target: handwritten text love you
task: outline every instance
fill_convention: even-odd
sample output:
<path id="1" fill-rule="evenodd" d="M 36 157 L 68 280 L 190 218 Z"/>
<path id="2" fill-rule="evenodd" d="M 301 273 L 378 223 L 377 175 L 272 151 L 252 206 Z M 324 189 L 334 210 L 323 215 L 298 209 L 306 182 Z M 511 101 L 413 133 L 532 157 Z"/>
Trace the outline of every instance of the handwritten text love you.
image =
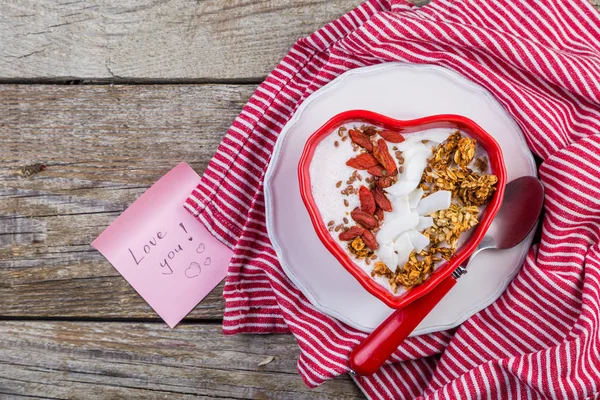
<path id="1" fill-rule="evenodd" d="M 143 265 L 145 260 L 151 258 L 156 259 L 155 252 L 162 252 L 164 256 L 159 253 L 159 266 L 163 275 L 170 275 L 174 274 L 174 270 L 172 262 L 176 259 L 178 254 L 195 247 L 195 253 L 199 255 L 206 251 L 206 247 L 204 243 L 200 243 L 197 245 L 193 244 L 194 239 L 188 233 L 183 223 L 178 223 L 185 235 L 181 235 L 181 231 L 178 232 L 180 236 L 187 237 L 187 240 L 170 247 L 165 250 L 163 245 L 169 232 L 167 231 L 159 231 L 142 245 L 133 249 L 127 248 L 136 266 Z M 202 270 L 202 266 L 209 266 L 211 263 L 211 257 L 205 256 L 201 264 L 195 261 L 190 263 L 183 273 L 187 278 L 192 279 L 200 276 Z"/>

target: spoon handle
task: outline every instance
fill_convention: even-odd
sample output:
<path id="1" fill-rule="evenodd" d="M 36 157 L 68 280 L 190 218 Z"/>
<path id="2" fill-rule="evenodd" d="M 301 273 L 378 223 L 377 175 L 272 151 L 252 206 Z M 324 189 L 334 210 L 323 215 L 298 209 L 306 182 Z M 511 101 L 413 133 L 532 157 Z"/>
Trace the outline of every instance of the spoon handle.
<path id="1" fill-rule="evenodd" d="M 430 312 L 458 281 L 453 276 L 449 276 L 428 293 L 409 304 L 405 307 L 394 312 L 381 324 L 360 344 L 350 353 L 350 367 L 353 372 L 359 375 L 370 375 L 376 372 L 406 338 Z"/>

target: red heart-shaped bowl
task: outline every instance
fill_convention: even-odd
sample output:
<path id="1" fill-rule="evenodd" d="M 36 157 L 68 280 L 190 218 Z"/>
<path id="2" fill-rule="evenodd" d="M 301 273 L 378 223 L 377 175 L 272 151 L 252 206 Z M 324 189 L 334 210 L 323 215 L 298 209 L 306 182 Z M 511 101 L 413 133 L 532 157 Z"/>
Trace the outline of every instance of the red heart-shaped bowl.
<path id="1" fill-rule="evenodd" d="M 452 273 L 475 249 L 489 227 L 502 202 L 506 181 L 506 171 L 500 146 L 489 134 L 473 121 L 463 116 L 447 114 L 430 116 L 412 120 L 397 120 L 374 112 L 363 110 L 349 110 L 336 115 L 310 136 L 307 141 L 299 162 L 298 169 L 301 196 L 306 207 L 317 235 L 325 246 L 336 258 L 348 272 L 354 276 L 366 290 L 392 308 L 400 308 L 427 293 Z M 323 138 L 335 132 L 338 127 L 348 122 L 360 122 L 399 132 L 404 135 L 432 128 L 458 128 L 477 140 L 487 153 L 491 172 L 498 177 L 497 190 L 487 205 L 468 240 L 461 246 L 450 260 L 440 265 L 423 283 L 397 295 L 390 292 L 379 284 L 358 266 L 353 261 L 347 253 L 333 238 L 320 214 L 313 197 L 309 169 L 316 147 Z"/>

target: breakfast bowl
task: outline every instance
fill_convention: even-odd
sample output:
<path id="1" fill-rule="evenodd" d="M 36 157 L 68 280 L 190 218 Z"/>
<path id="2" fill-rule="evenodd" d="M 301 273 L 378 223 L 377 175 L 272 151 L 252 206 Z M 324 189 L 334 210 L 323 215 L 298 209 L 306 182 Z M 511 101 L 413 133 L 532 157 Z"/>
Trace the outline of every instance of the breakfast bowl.
<path id="1" fill-rule="evenodd" d="M 460 115 L 443 114 L 410 120 L 398 120 L 366 110 L 352 110 L 337 114 L 311 135 L 306 143 L 298 164 L 300 194 L 316 233 L 322 243 L 339 262 L 367 291 L 391 308 L 401 308 L 430 291 L 453 272 L 475 249 L 490 225 L 502 202 L 506 180 L 506 171 L 500 146 L 492 137 L 473 121 Z M 472 226 L 459 242 L 454 241 L 454 251 L 430 266 L 429 272 L 416 284 L 408 286 L 396 285 L 401 270 L 400 263 L 393 273 L 393 262 L 384 263 L 378 260 L 391 248 L 396 258 L 407 247 L 398 245 L 400 236 L 388 242 L 389 227 L 401 229 L 404 220 L 412 220 L 423 201 L 429 197 L 428 203 L 445 203 L 434 211 L 424 206 L 424 215 L 416 214 L 420 222 L 401 236 L 415 242 L 432 235 L 428 230 L 431 226 L 432 216 L 451 202 L 456 190 L 436 190 L 423 197 L 423 191 L 428 189 L 420 174 L 430 166 L 423 164 L 427 155 L 429 164 L 436 147 L 441 150 L 452 138 L 481 146 L 477 150 L 486 156 L 476 160 L 485 159 L 485 176 L 494 176 L 494 186 L 483 206 L 477 208 L 476 225 Z M 420 190 L 421 194 L 411 207 L 411 214 L 393 215 L 397 203 L 392 201 L 404 201 Z M 377 199 L 376 212 L 369 212 L 373 217 L 365 220 L 364 200 L 373 197 Z M 381 193 L 393 199 L 385 212 L 380 209 Z M 412 245 L 409 260 L 418 258 L 425 247 Z M 390 155 L 381 155 L 382 151 L 396 154 L 394 172 L 389 162 Z M 349 171 L 349 167 L 358 168 L 346 181 L 339 174 Z M 469 161 L 460 170 L 469 171 L 476 158 L 472 154 Z M 430 225 L 419 234 L 416 230 L 423 219 Z M 340 157 L 353 156 L 341 167 Z M 385 276 L 374 274 L 381 272 L 381 264 L 385 267 Z M 352 236 L 357 232 L 362 232 L 355 238 L 340 240 Z M 378 226 L 370 225 L 374 219 Z M 370 135 L 370 143 L 364 139 Z M 335 214 L 338 220 L 329 218 Z M 387 167 L 382 160 L 388 160 Z M 332 178 L 338 182 L 332 185 Z M 395 278 L 388 278 L 395 273 Z"/>

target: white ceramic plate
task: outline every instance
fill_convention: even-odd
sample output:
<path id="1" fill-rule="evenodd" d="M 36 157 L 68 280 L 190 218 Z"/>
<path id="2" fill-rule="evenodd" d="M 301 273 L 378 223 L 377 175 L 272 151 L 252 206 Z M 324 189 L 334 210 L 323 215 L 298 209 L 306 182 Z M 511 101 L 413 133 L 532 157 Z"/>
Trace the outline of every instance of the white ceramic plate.
<path id="1" fill-rule="evenodd" d="M 366 109 L 398 119 L 413 119 L 435 114 L 458 114 L 471 118 L 495 138 L 503 150 L 509 181 L 524 175 L 536 175 L 535 163 L 517 124 L 489 92 L 452 71 L 436 66 L 399 63 L 389 63 L 348 71 L 307 98 L 281 132 L 265 178 L 265 191 L 268 232 L 281 264 L 287 275 L 318 310 L 362 331 L 369 332 L 379 325 L 393 310 L 367 292 L 338 262 L 323 245 L 317 236 L 300 196 L 297 172 L 298 161 L 308 137 L 335 114 L 352 109 Z M 477 256 L 469 267 L 469 271 L 414 331 L 414 335 L 449 329 L 458 325 L 496 300 L 502 293 L 522 265 L 532 239 L 531 234 L 523 243 L 513 249 L 498 251 L 486 251 Z"/>

